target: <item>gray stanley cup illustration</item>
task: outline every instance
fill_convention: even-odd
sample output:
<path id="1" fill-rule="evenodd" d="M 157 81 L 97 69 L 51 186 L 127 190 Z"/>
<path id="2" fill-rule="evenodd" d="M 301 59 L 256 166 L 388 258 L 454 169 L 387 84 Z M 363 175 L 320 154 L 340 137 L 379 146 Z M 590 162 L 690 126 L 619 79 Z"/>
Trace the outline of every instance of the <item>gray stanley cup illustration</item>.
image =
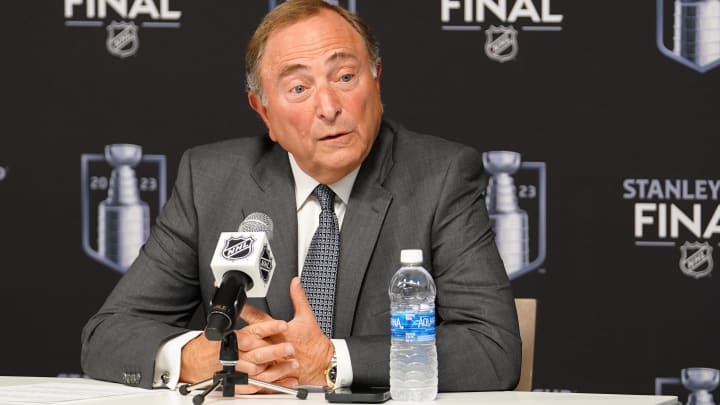
<path id="1" fill-rule="evenodd" d="M 529 264 L 529 229 L 527 213 L 519 207 L 515 184 L 512 175 L 520 168 L 521 156 L 518 152 L 504 151 L 491 151 L 483 153 L 483 163 L 485 168 L 492 176 L 489 181 L 486 201 L 489 215 L 494 224 L 494 230 L 496 234 L 496 243 L 508 274 L 518 271 Z"/>
<path id="2" fill-rule="evenodd" d="M 142 160 L 142 149 L 139 145 L 121 144 L 114 144 L 105 146 L 105 159 L 113 168 L 109 183 L 108 194 L 107 198 L 98 205 L 98 253 L 123 268 L 127 269 L 137 256 L 140 249 L 147 238 L 149 230 L 149 207 L 140 197 L 137 179 L 133 168 Z"/>
<path id="3" fill-rule="evenodd" d="M 716 369 L 710 368 L 694 367 L 696 368 L 686 368 L 681 371 L 681 381 L 684 387 L 692 392 L 688 397 L 687 405 L 715 405 L 714 399 L 711 393 L 717 388 L 720 382 L 720 371 Z"/>
<path id="4" fill-rule="evenodd" d="M 674 37 L 673 53 L 700 66 L 706 65 L 720 59 L 720 0 L 675 0 L 674 22 L 673 39 Z"/>

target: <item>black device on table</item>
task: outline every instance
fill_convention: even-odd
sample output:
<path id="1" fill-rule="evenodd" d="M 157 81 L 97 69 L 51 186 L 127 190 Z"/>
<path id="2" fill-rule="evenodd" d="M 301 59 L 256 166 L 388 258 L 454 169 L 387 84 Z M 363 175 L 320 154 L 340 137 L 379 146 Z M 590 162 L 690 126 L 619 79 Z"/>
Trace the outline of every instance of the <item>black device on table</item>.
<path id="1" fill-rule="evenodd" d="M 390 399 L 390 391 L 388 387 L 361 387 L 354 386 L 350 387 L 344 387 L 336 388 L 334 391 L 325 393 L 325 399 L 331 403 L 382 403 Z"/>

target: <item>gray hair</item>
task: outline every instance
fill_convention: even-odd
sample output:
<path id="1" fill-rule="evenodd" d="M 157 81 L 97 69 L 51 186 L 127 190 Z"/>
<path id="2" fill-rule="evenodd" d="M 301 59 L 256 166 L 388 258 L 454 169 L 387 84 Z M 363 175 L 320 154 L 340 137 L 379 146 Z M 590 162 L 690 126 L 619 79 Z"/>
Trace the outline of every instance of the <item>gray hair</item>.
<path id="1" fill-rule="evenodd" d="M 266 43 L 271 33 L 278 30 L 315 15 L 324 9 L 332 11 L 339 15 L 351 25 L 360 35 L 364 41 L 368 52 L 373 78 L 377 78 L 380 59 L 379 45 L 368 26 L 363 20 L 341 7 L 330 4 L 322 0 L 288 0 L 269 12 L 263 19 L 250 40 L 245 54 L 246 76 L 246 91 L 258 94 L 263 105 L 267 105 L 267 99 L 260 82 L 259 69 L 264 53 Z"/>

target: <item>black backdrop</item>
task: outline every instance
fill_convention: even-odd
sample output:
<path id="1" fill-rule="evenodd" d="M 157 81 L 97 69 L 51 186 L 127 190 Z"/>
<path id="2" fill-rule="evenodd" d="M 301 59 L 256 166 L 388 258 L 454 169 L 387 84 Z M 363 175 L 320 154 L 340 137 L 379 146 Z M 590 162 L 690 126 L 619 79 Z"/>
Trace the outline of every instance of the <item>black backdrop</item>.
<path id="1" fill-rule="evenodd" d="M 520 207 L 530 215 L 530 260 L 538 259 L 512 282 L 516 295 L 540 300 L 534 384 L 537 389 L 589 392 L 654 393 L 658 377 L 678 378 L 683 367 L 720 368 L 717 279 L 712 270 L 720 236 L 713 229 L 718 199 L 710 190 L 720 178 L 717 163 L 720 70 L 709 64 L 704 73 L 662 53 L 659 44 L 672 49 L 672 0 L 627 1 L 507 0 L 507 12 L 516 6 L 562 17 L 562 21 L 502 20 L 487 10 L 485 21 L 464 21 L 465 0 L 355 0 L 355 11 L 370 23 L 380 41 L 383 60 L 383 96 L 387 116 L 411 128 L 469 144 L 482 151 L 509 150 L 546 171 L 546 184 L 527 166 L 515 175 L 517 188 L 534 192 L 520 196 Z M 104 189 L 91 189 L 88 215 L 82 213 L 83 190 L 92 180 L 82 177 L 82 156 L 100 158 L 106 145 L 120 143 L 141 144 L 144 154 L 160 156 L 167 166 L 167 182 L 157 187 L 170 191 L 181 152 L 192 145 L 260 133 L 264 126 L 246 104 L 243 51 L 253 29 L 272 2 L 266 0 L 146 1 L 135 18 L 110 9 L 104 19 L 87 15 L 85 1 L 13 2 L 2 5 L 0 84 L 0 253 L 2 321 L 0 375 L 79 375 L 80 330 L 89 316 L 97 310 L 122 273 L 94 260 L 82 244 L 82 228 L 88 227 L 94 250 L 98 196 Z M 517 52 L 512 60 L 498 63 L 486 53 L 486 35 L 491 26 L 513 26 L 517 33 L 505 56 Z M 111 21 L 137 24 L 137 32 L 123 50 L 139 45 L 133 55 L 122 57 L 112 54 L 106 42 Z M 668 235 L 662 238 L 658 225 L 662 208 L 689 217 L 673 236 L 667 215 Z M 159 169 L 146 161 L 137 167 L 138 178 L 159 180 Z M 151 189 L 140 192 L 155 216 L 160 191 Z M 93 179 L 109 177 L 110 166 L 101 163 L 88 168 Z M 148 10 L 164 6 L 180 18 L 153 19 Z M 641 196 L 637 178 L 663 186 Z M 665 183 L 687 185 L 684 195 L 668 195 Z M 702 259 L 696 270 L 683 273 L 693 252 Z M 657 5 L 667 14 L 658 32 Z M 684 390 L 671 385 L 660 391 L 686 395 Z M 442 7 L 448 7 L 450 19 L 442 21 Z"/>

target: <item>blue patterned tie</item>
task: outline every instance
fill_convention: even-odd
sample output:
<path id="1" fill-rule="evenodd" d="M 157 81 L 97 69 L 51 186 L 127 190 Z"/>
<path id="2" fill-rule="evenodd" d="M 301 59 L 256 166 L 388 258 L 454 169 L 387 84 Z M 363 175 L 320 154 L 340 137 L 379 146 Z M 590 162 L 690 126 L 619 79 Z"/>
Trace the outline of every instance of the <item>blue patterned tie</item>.
<path id="1" fill-rule="evenodd" d="M 321 212 L 319 218 L 319 224 L 310 244 L 305 260 L 301 278 L 301 282 L 319 325 L 324 334 L 329 338 L 333 337 L 336 279 L 339 260 L 339 250 L 340 240 L 339 223 L 334 211 L 334 192 L 325 185 L 320 184 L 313 191 L 321 206 Z"/>

